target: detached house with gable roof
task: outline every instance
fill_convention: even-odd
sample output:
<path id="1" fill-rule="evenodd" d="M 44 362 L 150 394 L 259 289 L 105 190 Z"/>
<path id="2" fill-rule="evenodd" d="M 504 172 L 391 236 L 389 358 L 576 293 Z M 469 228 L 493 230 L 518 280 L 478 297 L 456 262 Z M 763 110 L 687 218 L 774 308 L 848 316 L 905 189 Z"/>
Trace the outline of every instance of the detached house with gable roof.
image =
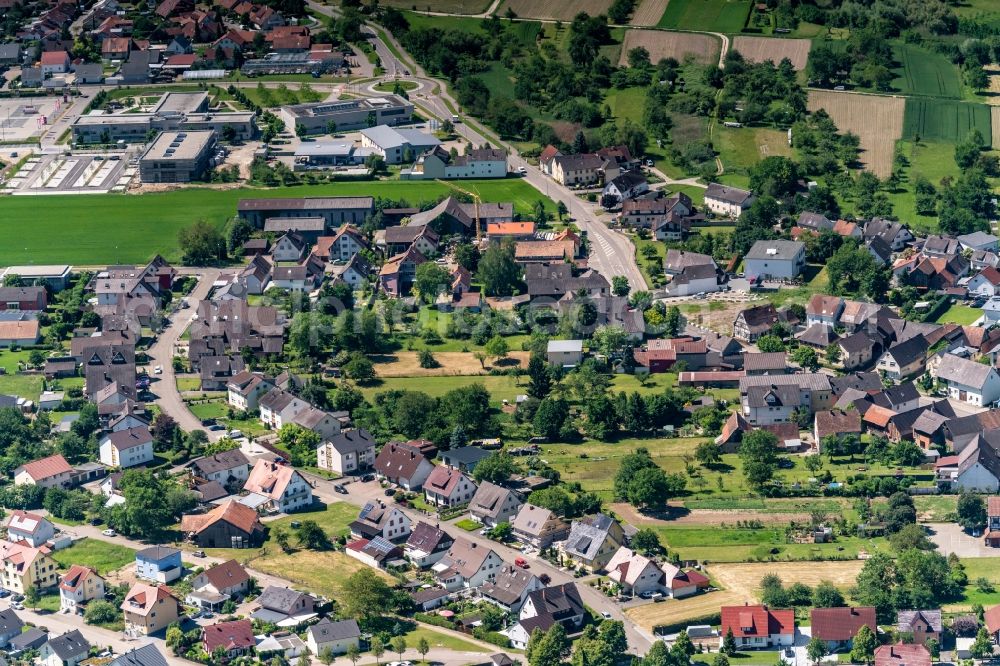
<path id="1" fill-rule="evenodd" d="M 514 537 L 521 543 L 530 545 L 539 549 L 548 548 L 553 542 L 565 540 L 570 533 L 570 525 L 553 512 L 548 509 L 525 503 L 520 509 L 511 522 Z"/>
<path id="2" fill-rule="evenodd" d="M 2 568 L 0 582 L 3 588 L 16 593 L 24 594 L 25 590 L 33 587 L 39 590 L 47 590 L 54 587 L 58 583 L 59 578 L 55 563 L 49 555 L 48 549 L 35 548 L 22 543 L 0 542 L 0 564 Z"/>
<path id="3" fill-rule="evenodd" d="M 230 500 L 203 514 L 191 514 L 183 516 L 181 522 L 181 531 L 187 535 L 188 540 L 204 548 L 249 548 L 258 546 L 263 542 L 265 530 L 255 510 L 234 500 Z"/>
<path id="4" fill-rule="evenodd" d="M 44 666 L 76 666 L 88 657 L 91 645 L 84 637 L 79 630 L 75 629 L 50 639 L 39 649 L 39 658 Z"/>
<path id="5" fill-rule="evenodd" d="M 322 442 L 317 449 L 317 465 L 320 469 L 324 469 L 342 475 L 352 474 L 373 466 L 375 462 L 375 440 L 368 431 L 362 428 L 344 430 Z"/>
<path id="6" fill-rule="evenodd" d="M 23 543 L 36 548 L 42 546 L 55 535 L 55 529 L 52 523 L 43 516 L 21 510 L 13 510 L 7 525 L 7 540 L 16 543 Z"/>
<path id="7" fill-rule="evenodd" d="M 387 506 L 382 500 L 368 501 L 359 513 L 358 518 L 350 523 L 351 535 L 354 539 L 372 539 L 380 537 L 389 541 L 396 541 L 407 538 L 411 532 L 411 520 L 396 506 Z"/>
<path id="8" fill-rule="evenodd" d="M 523 502 L 513 491 L 496 485 L 488 481 L 483 481 L 477 489 L 469 507 L 471 518 L 487 527 L 493 527 L 501 523 L 510 523 L 521 507 Z"/>
<path id="9" fill-rule="evenodd" d="M 476 589 L 488 581 L 493 581 L 503 565 L 503 560 L 497 553 L 487 546 L 458 537 L 440 560 L 431 567 L 435 577 L 446 589 L 453 591 L 461 588 Z"/>
<path id="10" fill-rule="evenodd" d="M 202 647 L 210 656 L 220 650 L 230 659 L 245 655 L 251 654 L 256 642 L 251 620 L 247 619 L 220 622 L 202 627 L 201 638 Z"/>
<path id="11" fill-rule="evenodd" d="M 511 613 L 517 613 L 525 602 L 529 594 L 544 587 L 540 580 L 533 574 L 526 570 L 511 564 L 504 564 L 496 576 L 495 581 L 485 583 L 478 589 L 482 598 L 496 605 L 506 612 Z"/>
<path id="12" fill-rule="evenodd" d="M 908 634 L 912 636 L 914 644 L 925 645 L 928 641 L 933 639 L 940 644 L 943 632 L 942 613 L 941 609 L 928 609 L 926 610 L 900 610 L 897 614 L 897 631 L 901 634 Z"/>
<path id="13" fill-rule="evenodd" d="M 421 490 L 424 484 L 435 467 L 423 454 L 419 449 L 400 442 L 389 442 L 383 446 L 375 460 L 374 467 L 378 477 L 412 492 Z"/>
<path id="14" fill-rule="evenodd" d="M 179 617 L 180 604 L 177 599 L 166 585 L 151 585 L 144 583 L 136 583 L 131 588 L 121 605 L 125 623 L 125 634 L 129 636 L 147 636 L 165 629 Z"/>
<path id="15" fill-rule="evenodd" d="M 753 204 L 754 198 L 753 194 L 748 191 L 715 183 L 710 183 L 706 190 L 704 198 L 704 205 L 710 211 L 718 215 L 736 219 Z"/>
<path id="16" fill-rule="evenodd" d="M 141 426 L 113 432 L 107 434 L 101 439 L 99 449 L 101 462 L 110 467 L 128 468 L 152 462 L 154 458 L 153 439 L 148 427 Z"/>
<path id="17" fill-rule="evenodd" d="M 572 521 L 570 532 L 562 547 L 564 554 L 587 571 L 594 572 L 603 570 L 614 554 L 625 542 L 624 532 L 618 522 L 605 514 L 600 513 Z"/>
<path id="18" fill-rule="evenodd" d="M 877 633 L 875 607 L 835 607 L 833 608 L 814 608 L 811 612 L 811 621 L 812 637 L 825 641 L 830 652 L 835 652 L 851 648 L 854 638 L 861 627 L 866 626 L 875 634 Z"/>
<path id="19" fill-rule="evenodd" d="M 437 562 L 450 550 L 454 540 L 448 533 L 427 523 L 420 521 L 413 528 L 407 540 L 404 550 L 404 555 L 416 566 L 422 568 L 428 567 Z"/>
<path id="20" fill-rule="evenodd" d="M 260 502 L 259 506 L 269 507 L 285 513 L 308 507 L 313 503 L 312 487 L 302 474 L 290 466 L 264 460 L 258 460 L 243 488 L 251 494 L 241 499 L 241 503 L 245 500 L 255 503 Z"/>
<path id="21" fill-rule="evenodd" d="M 332 621 L 328 618 L 324 618 L 308 628 L 306 643 L 312 654 L 319 655 L 328 649 L 335 655 L 345 654 L 351 646 L 360 647 L 361 632 L 356 620 L 352 619 L 336 621 Z"/>
<path id="22" fill-rule="evenodd" d="M 585 614 L 585 609 L 576 584 L 571 582 L 556 586 L 550 586 L 531 592 L 521 608 L 518 621 L 503 631 L 511 641 L 512 646 L 518 649 L 524 649 L 534 629 L 546 631 L 557 623 L 562 625 L 568 633 L 573 633 L 581 628 Z"/>
<path id="23" fill-rule="evenodd" d="M 1000 376 L 995 368 L 950 354 L 946 354 L 938 365 L 934 373 L 939 382 L 947 385 L 949 398 L 980 406 L 990 406 L 1000 398 Z"/>
<path id="24" fill-rule="evenodd" d="M 64 612 L 75 613 L 81 612 L 86 603 L 94 599 L 104 599 L 105 591 L 105 581 L 95 570 L 81 565 L 74 564 L 62 577 L 59 584 L 60 604 L 60 610 Z"/>
<path id="25" fill-rule="evenodd" d="M 458 469 L 444 466 L 436 466 L 423 485 L 425 498 L 428 503 L 438 507 L 452 507 L 467 504 L 471 501 L 477 489 L 475 482 Z"/>
<path id="26" fill-rule="evenodd" d="M 0 648 L 7 649 L 12 639 L 22 634 L 25 625 L 22 619 L 18 617 L 12 608 L 8 608 L 0 611 Z"/>
<path id="27" fill-rule="evenodd" d="M 235 560 L 230 560 L 212 566 L 196 576 L 192 582 L 193 591 L 189 594 L 185 602 L 205 608 L 220 605 L 226 600 L 239 598 L 245 595 L 250 589 L 250 576 L 244 567 Z M 213 596 L 219 600 L 215 603 L 210 603 Z"/>
<path id="28" fill-rule="evenodd" d="M 794 611 L 790 609 L 773 610 L 761 605 L 725 606 L 721 607 L 720 645 L 731 630 L 738 649 L 763 649 L 771 647 L 784 647 L 793 645 L 795 640 L 795 626 Z"/>
<path id="29" fill-rule="evenodd" d="M 240 449 L 236 448 L 206 456 L 201 457 L 191 462 L 191 471 L 198 477 L 205 480 L 218 482 L 221 486 L 242 486 L 249 477 L 250 467 L 250 461 Z"/>
<path id="30" fill-rule="evenodd" d="M 634 597 L 649 592 L 658 592 L 663 588 L 664 578 L 664 571 L 652 560 L 635 552 L 627 547 L 622 546 L 614 554 L 606 565 L 608 578 L 621 586 L 623 593 Z"/>
<path id="31" fill-rule="evenodd" d="M 45 488 L 59 487 L 68 488 L 71 484 L 72 469 L 63 456 L 60 453 L 33 461 L 17 468 L 14 472 L 14 485 L 35 485 Z"/>
<path id="32" fill-rule="evenodd" d="M 929 346 L 926 339 L 920 334 L 889 347 L 881 356 L 877 362 L 876 369 L 895 381 L 900 381 L 906 378 L 923 372 L 926 364 L 926 356 Z"/>

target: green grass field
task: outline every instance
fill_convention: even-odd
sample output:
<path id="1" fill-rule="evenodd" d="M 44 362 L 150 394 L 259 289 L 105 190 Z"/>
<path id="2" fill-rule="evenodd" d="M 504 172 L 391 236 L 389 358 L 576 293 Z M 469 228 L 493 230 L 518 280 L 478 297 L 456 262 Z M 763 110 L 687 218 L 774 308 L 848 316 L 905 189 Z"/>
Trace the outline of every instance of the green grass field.
<path id="1" fill-rule="evenodd" d="M 937 232 L 937 215 L 918 215 L 912 185 L 918 176 L 922 176 L 937 187 L 941 179 L 947 176 L 957 177 L 960 172 L 954 161 L 954 144 L 937 141 L 927 141 L 922 138 L 918 144 L 910 140 L 897 141 L 897 149 L 909 160 L 909 166 L 904 170 L 908 183 L 895 192 L 889 193 L 888 196 L 893 205 L 895 213 L 902 219 L 907 219 L 911 226 L 925 232 Z"/>
<path id="2" fill-rule="evenodd" d="M 742 30 L 746 22 L 752 3 L 745 0 L 671 0 L 658 26 L 662 28 L 672 28 L 688 30 L 714 31 L 726 33 L 736 33 Z"/>
<path id="3" fill-rule="evenodd" d="M 964 600 L 955 603 L 946 605 L 942 608 L 947 612 L 970 611 L 973 605 L 978 604 L 988 608 L 1000 602 L 1000 557 L 990 557 L 986 558 L 965 558 L 961 560 L 969 581 L 964 590 Z M 987 578 L 996 590 L 992 592 L 985 592 L 980 590 L 976 582 L 980 578 Z"/>
<path id="4" fill-rule="evenodd" d="M 843 536 L 830 544 L 788 543 L 783 527 L 755 529 L 711 526 L 654 526 L 654 530 L 660 535 L 669 550 L 676 553 L 683 559 L 696 559 L 704 561 L 730 562 L 778 560 L 854 559 L 860 550 L 870 551 L 885 547 L 885 539 L 861 539 Z"/>
<path id="5" fill-rule="evenodd" d="M 947 323 L 952 323 L 960 325 L 970 325 L 982 317 L 983 313 L 982 309 L 959 305 L 953 305 L 948 309 L 935 321 L 942 324 Z"/>
<path id="6" fill-rule="evenodd" d="M 263 197 L 348 196 L 370 195 L 402 200 L 415 205 L 452 193 L 451 189 L 442 184 L 405 181 L 376 182 L 350 182 L 271 189 L 244 188 L 231 190 L 189 188 L 163 193 L 132 195 L 49 196 L 42 207 L 36 197 L 6 197 L 0 200 L 0 236 L 18 241 L 0 243 L 0 265 L 65 263 L 84 266 L 147 261 L 157 252 L 173 262 L 180 258 L 177 236 L 180 229 L 201 218 L 220 226 L 233 216 L 239 199 Z M 519 178 L 463 182 L 463 187 L 479 193 L 484 201 L 513 201 L 517 210 L 529 215 L 534 203 L 545 198 Z M 554 203 L 546 201 L 547 207 L 554 213 Z M 31 234 L 22 233 L 25 228 L 31 228 Z"/>
<path id="7" fill-rule="evenodd" d="M 788 145 L 787 132 L 765 128 L 728 128 L 717 125 L 713 131 L 714 144 L 725 170 L 722 180 L 735 186 L 745 187 L 749 185 L 749 169 L 765 157 L 772 156 L 792 156 L 792 148 Z"/>
<path id="8" fill-rule="evenodd" d="M 612 88 L 605 93 L 605 102 L 611 110 L 613 116 L 617 119 L 628 119 L 638 123 L 642 123 L 643 109 L 645 97 L 645 89 L 638 87 L 620 89 Z"/>
<path id="9" fill-rule="evenodd" d="M 970 130 L 974 128 L 980 131 L 987 145 L 991 144 L 992 140 L 990 107 L 986 105 L 941 99 L 919 98 L 907 98 L 905 107 L 903 137 L 910 139 L 918 135 L 922 139 L 935 140 L 954 143 L 964 139 Z"/>
<path id="10" fill-rule="evenodd" d="M 924 95 L 939 98 L 961 99 L 962 95 L 962 79 L 959 70 L 946 56 L 926 50 L 918 46 L 907 44 L 898 44 L 893 47 L 894 57 L 900 65 L 893 70 L 895 77 L 891 84 L 893 88 L 906 95 Z"/>
<path id="11" fill-rule="evenodd" d="M 124 546 L 86 537 L 69 548 L 53 552 L 52 557 L 62 568 L 68 568 L 75 563 L 92 568 L 102 575 L 122 568 L 134 562 L 135 556 L 135 551 Z"/>

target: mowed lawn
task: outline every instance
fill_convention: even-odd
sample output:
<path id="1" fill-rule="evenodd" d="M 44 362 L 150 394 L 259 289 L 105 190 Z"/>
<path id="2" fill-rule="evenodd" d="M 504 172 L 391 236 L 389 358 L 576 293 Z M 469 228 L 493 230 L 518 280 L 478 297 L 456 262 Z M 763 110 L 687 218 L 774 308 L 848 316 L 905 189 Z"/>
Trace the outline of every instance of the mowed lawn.
<path id="1" fill-rule="evenodd" d="M 964 590 L 964 600 L 943 606 L 944 610 L 950 612 L 968 612 L 976 603 L 988 608 L 1000 603 L 1000 557 L 991 557 L 987 558 L 961 558 L 969 581 Z M 976 581 L 982 578 L 987 579 L 994 589 L 993 591 L 982 591 Z"/>
<path id="2" fill-rule="evenodd" d="M 95 569 L 99 574 L 104 575 L 133 563 L 135 559 L 135 551 L 130 548 L 117 544 L 91 538 L 85 538 L 68 548 L 52 552 L 52 557 L 61 567 L 67 569 L 74 564 L 77 564 Z"/>
<path id="3" fill-rule="evenodd" d="M 727 33 L 736 33 L 741 31 L 747 20 L 752 3 L 747 0 L 670 0 L 666 10 L 658 25 L 662 28 L 675 28 L 687 30 L 712 31 Z"/>
<path id="4" fill-rule="evenodd" d="M 391 585 L 395 584 L 396 580 L 386 572 L 372 569 L 363 563 L 339 551 L 320 551 L 298 550 L 285 554 L 276 547 L 270 547 L 265 555 L 245 563 L 252 568 L 266 574 L 286 579 L 303 588 L 323 595 L 331 599 L 343 599 L 345 582 L 353 574 L 364 569 L 373 571 Z"/>
<path id="5" fill-rule="evenodd" d="M 238 201 L 243 198 L 288 198 L 310 196 L 376 196 L 405 201 L 414 206 L 434 201 L 455 191 L 437 182 L 373 181 L 334 183 L 273 189 L 244 188 L 231 190 L 188 188 L 171 192 L 130 195 L 46 196 L 42 206 L 38 197 L 5 197 L 0 200 L 0 236 L 10 241 L 0 243 L 0 265 L 66 263 L 85 266 L 147 261 L 157 252 L 173 262 L 179 259 L 178 232 L 200 218 L 219 226 L 235 215 Z M 555 205 L 518 178 L 463 182 L 464 188 L 478 193 L 485 202 L 512 201 L 519 213 L 530 214 L 536 201 L 543 200 L 554 215 Z"/>
<path id="6" fill-rule="evenodd" d="M 937 323 L 952 323 L 960 325 L 971 325 L 983 316 L 983 312 L 981 309 L 957 304 L 952 306 L 937 318 Z"/>
<path id="7" fill-rule="evenodd" d="M 409 648 L 414 648 L 418 645 L 421 638 L 426 639 L 431 649 L 438 648 L 448 649 L 461 652 L 472 652 L 485 653 L 486 649 L 463 639 L 430 629 L 419 626 L 404 635 Z"/>

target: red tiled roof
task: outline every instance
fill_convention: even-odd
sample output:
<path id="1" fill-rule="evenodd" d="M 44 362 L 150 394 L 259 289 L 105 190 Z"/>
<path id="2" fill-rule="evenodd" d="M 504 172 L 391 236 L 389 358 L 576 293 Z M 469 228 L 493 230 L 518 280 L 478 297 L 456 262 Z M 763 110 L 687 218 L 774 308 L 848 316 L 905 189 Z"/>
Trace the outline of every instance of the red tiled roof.
<path id="1" fill-rule="evenodd" d="M 181 518 L 181 531 L 199 533 L 220 521 L 224 521 L 249 534 L 255 530 L 261 528 L 258 513 L 251 508 L 232 500 L 225 504 L 221 505 L 202 515 L 186 515 Z"/>
<path id="2" fill-rule="evenodd" d="M 900 643 L 893 645 L 881 645 L 874 652 L 875 666 L 930 666 L 932 662 L 930 653 L 924 645 L 918 644 L 904 644 Z"/>
<path id="3" fill-rule="evenodd" d="M 1000 496 L 990 496 L 987 500 L 988 515 L 993 516 L 1000 516 Z"/>
<path id="4" fill-rule="evenodd" d="M 720 634 L 725 635 L 731 630 L 735 638 L 744 638 L 795 634 L 794 610 L 788 609 L 772 610 L 762 605 L 746 606 L 726 606 L 721 608 L 721 617 Z"/>
<path id="5" fill-rule="evenodd" d="M 247 619 L 219 623 L 203 627 L 202 634 L 202 641 L 206 652 L 211 653 L 220 647 L 227 651 L 238 649 L 244 649 L 255 645 L 252 622 Z"/>
<path id="6" fill-rule="evenodd" d="M 1000 631 L 1000 605 L 992 607 L 985 611 L 984 618 L 984 623 L 992 635 Z"/>
<path id="7" fill-rule="evenodd" d="M 48 457 L 33 461 L 24 465 L 19 469 L 24 471 L 36 482 L 66 473 L 70 473 L 72 469 L 68 463 L 62 455 L 57 454 Z"/>
<path id="8" fill-rule="evenodd" d="M 811 613 L 812 635 L 826 641 L 846 641 L 852 639 L 862 626 L 868 626 L 874 634 L 876 630 L 876 619 L 874 607 L 837 607 L 833 608 L 814 608 Z"/>

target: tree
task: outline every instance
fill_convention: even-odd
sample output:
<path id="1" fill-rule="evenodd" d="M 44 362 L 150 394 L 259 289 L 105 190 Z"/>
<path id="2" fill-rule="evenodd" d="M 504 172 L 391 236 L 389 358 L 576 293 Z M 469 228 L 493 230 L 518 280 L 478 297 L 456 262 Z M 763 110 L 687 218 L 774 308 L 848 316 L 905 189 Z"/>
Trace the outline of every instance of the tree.
<path id="1" fill-rule="evenodd" d="M 407 642 L 404 636 L 395 636 L 391 642 L 392 648 L 399 656 L 401 661 L 402 659 L 403 652 L 405 652 L 407 648 Z"/>
<path id="2" fill-rule="evenodd" d="M 828 363 L 832 365 L 835 365 L 841 361 L 842 353 L 840 346 L 836 343 L 832 343 L 825 349 L 825 358 Z"/>
<path id="3" fill-rule="evenodd" d="M 434 261 L 427 261 L 417 266 L 414 285 L 422 301 L 429 304 L 434 303 L 441 292 L 446 288 L 450 281 L 450 276 L 447 270 Z"/>
<path id="4" fill-rule="evenodd" d="M 355 665 L 359 659 L 361 654 L 360 649 L 357 643 L 353 642 L 348 645 L 346 654 L 347 658 Z M 332 658 L 330 663 L 335 660 L 336 655 L 332 652 L 334 651 L 328 645 L 321 653 L 320 658 L 323 663 L 327 664 L 323 655 L 325 651 L 329 651 Z"/>
<path id="5" fill-rule="evenodd" d="M 567 402 L 559 398 L 545 397 L 538 405 L 533 421 L 533 426 L 536 433 L 551 440 L 559 440 L 560 433 L 569 415 L 569 406 Z"/>
<path id="6" fill-rule="evenodd" d="M 840 590 L 829 581 L 823 580 L 814 589 L 812 595 L 812 606 L 819 608 L 829 608 L 844 606 L 844 598 Z"/>
<path id="7" fill-rule="evenodd" d="M 495 358 L 497 363 L 501 360 L 507 357 L 509 350 L 508 342 L 500 335 L 496 335 L 486 342 L 484 349 L 486 353 Z"/>
<path id="8" fill-rule="evenodd" d="M 737 648 L 734 635 L 731 627 L 729 627 L 724 637 L 722 647 L 720 648 L 720 652 L 728 656 L 736 655 L 737 651 Z"/>
<path id="9" fill-rule="evenodd" d="M 976 635 L 976 637 L 970 649 L 971 656 L 976 659 L 983 659 L 987 656 L 993 654 L 993 643 L 989 632 L 986 627 L 980 627 Z"/>
<path id="10" fill-rule="evenodd" d="M 813 637 L 807 645 L 807 657 L 815 664 L 819 664 L 822 660 L 829 652 L 828 643 L 818 637 Z"/>
<path id="11" fill-rule="evenodd" d="M 188 265 L 199 266 L 210 264 L 226 258 L 226 241 L 217 227 L 204 220 L 199 220 L 192 224 L 181 229 L 178 235 L 179 244 L 183 254 L 183 262 Z"/>
<path id="12" fill-rule="evenodd" d="M 681 314 L 679 308 L 676 306 L 670 306 L 666 311 L 664 322 L 664 335 L 668 337 L 675 337 L 680 333 L 681 327 Z"/>
<path id="13" fill-rule="evenodd" d="M 373 656 L 375 656 L 377 665 L 380 664 L 380 660 L 385 651 L 385 646 L 382 640 L 379 636 L 373 636 L 370 642 L 369 649 Z"/>
<path id="14" fill-rule="evenodd" d="M 653 556 L 663 554 L 665 551 L 656 532 L 650 528 L 641 528 L 633 535 L 630 546 L 636 551 L 647 556 Z"/>
<path id="15" fill-rule="evenodd" d="M 521 269 L 514 260 L 515 252 L 515 243 L 510 239 L 505 239 L 502 243 L 491 245 L 483 254 L 478 266 L 477 277 L 482 284 L 486 295 L 491 296 L 511 296 L 520 283 L 521 279 Z"/>
<path id="16" fill-rule="evenodd" d="M 743 466 L 743 473 L 749 485 L 753 488 L 758 490 L 771 480 L 777 467 L 777 457 L 776 453 L 777 441 L 776 436 L 765 430 L 756 430 L 744 435 L 742 440 L 739 453 Z"/>
<path id="17" fill-rule="evenodd" d="M 314 520 L 305 520 L 295 529 L 296 537 L 301 546 L 310 550 L 326 550 L 330 548 L 331 544 L 330 540 L 319 525 Z"/>
<path id="18" fill-rule="evenodd" d="M 107 601 L 96 599 L 87 604 L 84 614 L 85 623 L 93 625 L 108 625 L 117 622 L 121 616 L 121 611 L 114 605 Z"/>
<path id="19" fill-rule="evenodd" d="M 699 463 L 706 467 L 717 464 L 721 461 L 721 453 L 718 445 L 711 441 L 705 441 L 698 445 L 695 450 L 695 457 Z"/>
<path id="20" fill-rule="evenodd" d="M 760 337 L 757 341 L 757 345 L 759 350 L 766 353 L 773 352 L 780 352 L 785 351 L 785 346 L 781 339 L 774 335 L 769 334 Z"/>
<path id="21" fill-rule="evenodd" d="M 41 595 L 37 587 L 33 585 L 29 585 L 24 591 L 24 595 L 25 597 L 24 602 L 28 607 L 33 609 L 37 607 L 41 599 Z"/>
<path id="22" fill-rule="evenodd" d="M 352 354 L 351 360 L 343 367 L 344 374 L 349 378 L 359 382 L 371 381 L 376 376 L 374 366 L 370 360 L 363 354 L 359 353 Z"/>
<path id="23" fill-rule="evenodd" d="M 384 580 L 375 574 L 371 569 L 366 568 L 358 571 L 347 578 L 344 584 L 343 604 L 348 615 L 357 618 L 370 618 L 380 614 L 390 607 L 393 594 L 391 589 Z"/>
<path id="24" fill-rule="evenodd" d="M 550 393 L 552 381 L 548 363 L 545 357 L 541 353 L 533 352 L 530 357 L 527 369 L 529 379 L 528 388 L 528 395 L 539 400 L 543 399 Z"/>
<path id="25" fill-rule="evenodd" d="M 619 275 L 612 278 L 612 291 L 615 296 L 628 296 L 630 289 L 627 277 Z"/>
<path id="26" fill-rule="evenodd" d="M 957 510 L 958 522 L 965 530 L 971 531 L 986 524 L 987 516 L 986 505 L 981 496 L 966 492 L 963 492 L 959 497 L 957 505 Z"/>
<path id="27" fill-rule="evenodd" d="M 559 221 L 562 221 L 564 217 L 569 213 L 568 209 L 565 203 L 561 200 L 558 200 L 556 208 L 556 213 Z"/>
<path id="28" fill-rule="evenodd" d="M 500 452 L 494 452 L 476 464 L 473 473 L 473 477 L 477 482 L 488 481 L 497 485 L 502 485 L 509 480 L 512 475 L 518 472 L 518 467 L 510 455 Z"/>
<path id="29" fill-rule="evenodd" d="M 805 345 L 801 345 L 792 352 L 791 357 L 792 361 L 796 363 L 804 369 L 811 371 L 815 371 L 819 366 L 817 355 L 814 349 Z"/>
<path id="30" fill-rule="evenodd" d="M 850 653 L 852 661 L 856 663 L 871 664 L 874 657 L 874 652 L 878 645 L 878 640 L 868 625 L 862 625 L 854 637 L 853 645 Z"/>
<path id="31" fill-rule="evenodd" d="M 418 652 L 421 656 L 422 660 L 426 661 L 426 656 L 430 648 L 429 643 L 426 637 L 421 637 L 418 642 L 417 648 L 416 648 Z"/>

